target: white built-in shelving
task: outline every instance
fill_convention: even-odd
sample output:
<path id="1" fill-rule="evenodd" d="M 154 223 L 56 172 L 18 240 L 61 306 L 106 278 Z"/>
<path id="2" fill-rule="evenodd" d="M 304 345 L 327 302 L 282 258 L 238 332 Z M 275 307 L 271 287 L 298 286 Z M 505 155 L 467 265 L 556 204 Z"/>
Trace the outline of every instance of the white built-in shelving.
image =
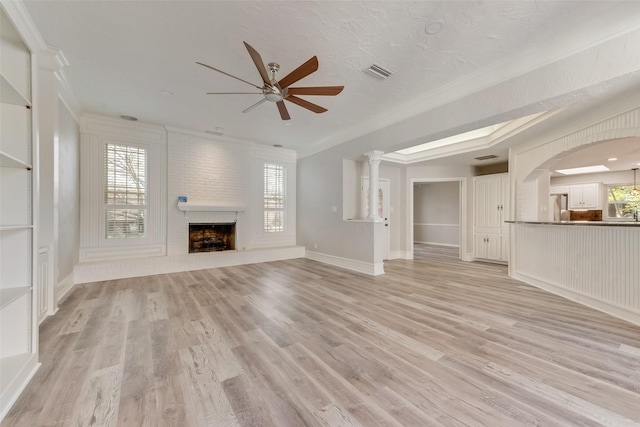
<path id="1" fill-rule="evenodd" d="M 29 170 L 33 169 L 32 168 L 31 164 L 26 163 L 23 161 L 1 151 L 0 152 L 0 167 L 7 168 L 23 168 Z"/>
<path id="2" fill-rule="evenodd" d="M 34 291 L 36 234 L 33 214 L 37 203 L 37 182 L 34 177 L 37 157 L 32 119 L 32 53 L 13 24 L 11 12 L 16 7 L 13 3 L 0 1 L 0 420 L 4 417 L 35 372 L 38 366 L 38 333 L 36 311 L 36 295 Z"/>

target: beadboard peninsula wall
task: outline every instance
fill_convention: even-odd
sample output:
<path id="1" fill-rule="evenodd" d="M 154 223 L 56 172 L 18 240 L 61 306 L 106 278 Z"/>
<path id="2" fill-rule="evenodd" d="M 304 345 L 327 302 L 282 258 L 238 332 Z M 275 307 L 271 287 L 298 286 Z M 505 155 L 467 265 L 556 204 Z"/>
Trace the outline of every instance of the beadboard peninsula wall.
<path id="1" fill-rule="evenodd" d="M 617 224 L 603 222 L 597 223 L 569 224 L 545 223 L 548 217 L 549 171 L 557 159 L 569 152 L 578 150 L 588 145 L 623 138 L 632 138 L 640 136 L 640 108 L 637 108 L 639 95 L 635 95 L 608 106 L 604 110 L 593 112 L 581 121 L 587 125 L 574 124 L 566 127 L 564 135 L 559 132 L 541 143 L 520 147 L 510 153 L 512 201 L 516 220 L 511 226 L 511 262 L 508 270 L 512 277 L 639 325 L 640 323 L 640 223 Z M 603 120 L 596 118 L 609 117 Z"/>

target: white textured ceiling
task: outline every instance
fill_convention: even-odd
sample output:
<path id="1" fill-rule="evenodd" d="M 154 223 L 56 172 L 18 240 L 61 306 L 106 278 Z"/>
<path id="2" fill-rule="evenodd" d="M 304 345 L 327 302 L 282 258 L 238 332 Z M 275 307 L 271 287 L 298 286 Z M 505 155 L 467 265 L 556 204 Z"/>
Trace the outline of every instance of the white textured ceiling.
<path id="1" fill-rule="evenodd" d="M 498 62 L 508 65 L 508 58 L 529 50 L 538 52 L 547 47 L 551 50 L 558 41 L 571 36 L 571 30 L 592 21 L 591 32 L 596 33 L 607 25 L 603 18 L 616 1 L 604 1 L 311 1 L 27 1 L 25 5 L 46 42 L 62 51 L 69 64 L 62 70 L 75 96 L 79 111 L 116 116 L 124 114 L 137 117 L 142 121 L 202 131 L 222 126 L 226 136 L 299 150 L 318 142 L 345 134 L 373 118 L 394 112 L 406 117 L 420 112 L 405 108 L 412 99 L 422 98 Z M 290 125 L 280 119 L 275 105 L 267 102 L 243 115 L 243 110 L 260 99 L 261 95 L 204 95 L 213 91 L 246 91 L 250 86 L 195 64 L 203 62 L 257 84 L 260 78 L 242 42 L 252 44 L 266 62 L 276 62 L 281 65 L 280 78 L 314 55 L 319 58 L 319 70 L 293 86 L 345 85 L 344 91 L 336 97 L 302 97 L 329 109 L 325 114 L 314 114 L 288 102 Z M 361 71 L 374 62 L 396 72 L 390 79 L 380 81 Z M 424 31 L 426 24 L 439 20 L 447 25 L 440 34 L 429 36 Z M 163 96 L 160 91 L 170 91 L 174 96 Z"/>
<path id="2" fill-rule="evenodd" d="M 614 171 L 629 170 L 640 167 L 640 138 L 624 138 L 591 145 L 574 152 L 570 152 L 550 166 L 551 172 L 561 169 L 566 169 L 602 165 L 606 166 L 609 170 Z M 551 176 L 562 176 L 562 174 L 555 172 Z M 610 158 L 617 158 L 613 161 L 609 161 Z"/>

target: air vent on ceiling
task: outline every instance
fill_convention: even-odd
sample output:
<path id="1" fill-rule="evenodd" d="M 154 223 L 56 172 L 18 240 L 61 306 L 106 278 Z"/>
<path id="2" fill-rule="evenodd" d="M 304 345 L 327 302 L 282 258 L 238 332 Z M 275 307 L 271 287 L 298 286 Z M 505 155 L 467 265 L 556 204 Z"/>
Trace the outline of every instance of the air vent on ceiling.
<path id="1" fill-rule="evenodd" d="M 498 156 L 494 155 L 485 155 L 487 156 L 482 156 L 474 158 L 477 160 L 486 160 L 498 158 Z"/>
<path id="2" fill-rule="evenodd" d="M 383 67 L 374 63 L 363 71 L 377 78 L 382 79 L 386 79 L 394 73 L 390 70 L 386 69 Z"/>

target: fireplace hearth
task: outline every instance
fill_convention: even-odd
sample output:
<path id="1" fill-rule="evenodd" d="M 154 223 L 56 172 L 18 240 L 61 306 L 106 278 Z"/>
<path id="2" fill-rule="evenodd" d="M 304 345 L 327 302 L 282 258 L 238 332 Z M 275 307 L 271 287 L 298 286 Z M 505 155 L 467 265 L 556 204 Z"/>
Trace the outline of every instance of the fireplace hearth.
<path id="1" fill-rule="evenodd" d="M 189 223 L 189 253 L 210 252 L 224 251 L 231 250 L 235 250 L 235 245 L 236 223 Z"/>

